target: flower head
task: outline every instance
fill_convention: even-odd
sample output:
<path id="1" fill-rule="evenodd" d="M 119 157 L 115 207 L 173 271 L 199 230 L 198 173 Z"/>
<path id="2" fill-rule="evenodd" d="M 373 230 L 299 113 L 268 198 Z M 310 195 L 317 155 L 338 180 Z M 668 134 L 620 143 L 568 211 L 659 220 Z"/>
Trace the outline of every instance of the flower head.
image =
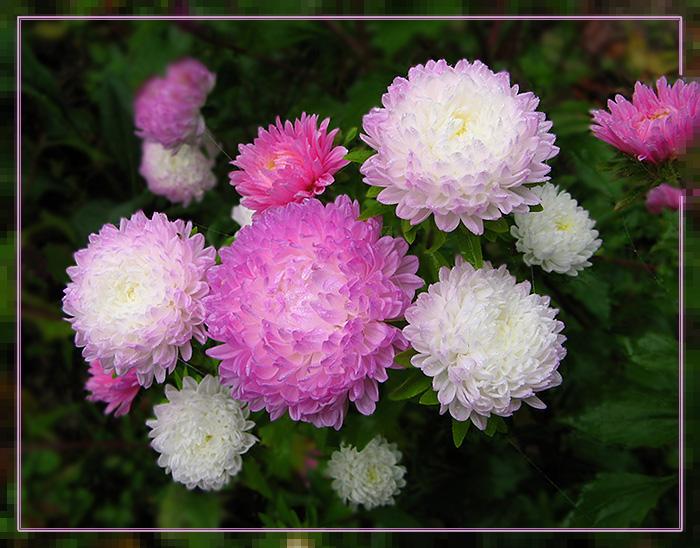
<path id="1" fill-rule="evenodd" d="M 165 214 L 155 213 L 150 220 L 140 211 L 128 219 L 122 219 L 118 227 L 111 224 L 104 225 L 99 233 L 90 235 L 88 247 L 75 253 L 76 265 L 67 269 L 70 280 L 64 292 L 63 309 L 76 334 L 76 345 L 83 348 L 83 356 L 88 361 L 100 360 L 104 370 L 121 375 L 134 368 L 139 382 L 148 388 L 155 377 L 158 382 L 163 382 L 166 374 L 174 369 L 179 354 L 187 361 L 192 353 L 190 341 L 193 337 L 202 343 L 207 340 L 203 322 L 205 312 L 202 300 L 209 290 L 205 277 L 206 270 L 215 263 L 215 251 L 212 247 L 204 248 L 204 237 L 200 234 L 191 235 L 192 225 L 181 220 L 169 221 Z"/>
<path id="2" fill-rule="evenodd" d="M 589 216 L 589 212 L 584 209 L 566 192 L 549 183 L 532 189 L 539 196 L 543 210 L 538 212 L 530 212 L 522 214 L 515 214 L 515 226 L 511 226 L 511 233 L 516 239 L 516 249 L 524 254 L 523 259 L 528 266 L 539 265 L 547 272 L 554 272 L 575 276 L 586 267 L 591 265 L 589 259 L 600 246 L 602 242 L 598 237 L 598 231 L 594 229 L 595 223 Z"/>
<path id="3" fill-rule="evenodd" d="M 196 144 L 205 131 L 205 123 L 199 111 L 204 104 L 209 93 L 215 85 L 216 76 L 197 60 L 186 58 L 168 66 L 165 77 L 155 76 L 148 80 L 137 93 L 134 104 L 135 122 L 138 137 L 158 142 L 168 149 L 177 148 L 184 143 Z"/>
<path id="4" fill-rule="evenodd" d="M 417 257 L 405 255 L 409 247 L 404 240 L 381 235 L 381 223 L 377 218 L 358 222 L 359 205 L 340 195 L 335 202 L 325 206 L 315 199 L 271 209 L 254 217 L 253 224 L 242 229 L 231 246 L 220 249 L 222 263 L 209 271 L 211 294 L 206 298 L 208 332 L 212 338 L 225 343 L 208 351 L 211 356 L 221 359 L 220 372 L 223 383 L 231 386 L 235 398 L 248 402 L 254 412 L 266 407 L 273 421 L 288 411 L 292 419 L 340 429 L 350 399 L 362 414 L 372 414 L 378 397 L 378 383 L 387 380 L 386 368 L 392 366 L 395 353 L 407 347 L 398 329 L 385 321 L 402 317 L 415 292 L 424 283 L 415 275 L 418 265 Z"/>
<path id="5" fill-rule="evenodd" d="M 562 379 L 556 368 L 566 352 L 562 345 L 565 339 L 561 333 L 564 324 L 554 318 L 558 310 L 549 307 L 549 298 L 530 293 L 530 282 L 516 283 L 516 279 L 508 273 L 504 266 L 494 270 L 488 262 L 479 270 L 458 258 L 454 268 L 441 267 L 438 283 L 431 285 L 406 312 L 407 327 L 402 331 L 418 354 L 411 359 L 412 364 L 433 379 L 433 389 L 437 392 L 441 414 L 448 410 L 455 420 L 464 421 L 470 419 L 479 429 L 484 429 L 489 415 L 510 416 L 524 402 L 536 408 L 544 408 L 544 404 L 534 393 L 559 385 Z"/>
<path id="6" fill-rule="evenodd" d="M 180 203 L 186 207 L 193 200 L 200 202 L 205 192 L 215 186 L 216 178 L 212 170 L 215 161 L 203 153 L 198 147 L 184 144 L 176 151 L 167 149 L 157 142 L 145 140 L 142 146 L 142 158 L 140 168 L 140 174 L 146 179 L 149 190 L 155 194 L 164 196 L 173 203 Z"/>
<path id="7" fill-rule="evenodd" d="M 646 206 L 648 211 L 653 214 L 660 214 L 665 208 L 674 211 L 679 209 L 683 194 L 683 190 L 664 183 L 658 186 L 653 188 L 648 192 L 646 200 Z"/>
<path id="8" fill-rule="evenodd" d="M 631 103 L 618 93 L 614 101 L 608 100 L 608 110 L 593 110 L 593 124 L 591 128 L 595 136 L 627 154 L 635 156 L 638 160 L 657 163 L 684 155 L 687 147 L 691 144 L 700 129 L 700 86 L 696 81 L 688 84 L 679 79 L 670 87 L 664 76 L 657 81 L 657 93 L 640 82 L 636 82 Z"/>
<path id="9" fill-rule="evenodd" d="M 326 469 L 326 473 L 332 480 L 332 487 L 345 503 L 350 503 L 354 509 L 361 503 L 367 510 L 380 506 L 395 504 L 394 498 L 406 484 L 404 477 L 407 468 L 398 464 L 401 459 L 401 453 L 393 443 L 388 443 L 382 436 L 377 436 L 369 442 L 363 450 L 359 451 L 352 446 L 342 445 L 340 449 L 333 453 Z"/>
<path id="10" fill-rule="evenodd" d="M 124 375 L 115 377 L 111 372 L 105 371 L 98 359 L 90 363 L 89 371 L 90 379 L 86 382 L 85 389 L 91 393 L 86 399 L 93 402 L 103 402 L 108 404 L 105 410 L 105 415 L 114 412 L 115 417 L 127 414 L 130 410 L 133 401 L 141 388 L 137 378 L 135 370 L 129 370 Z"/>
<path id="11" fill-rule="evenodd" d="M 373 108 L 363 119 L 364 141 L 378 152 L 364 163 L 361 169 L 367 184 L 384 188 L 376 199 L 385 204 L 397 204 L 396 215 L 416 225 L 432 214 L 438 227 L 444 231 L 451 232 L 462 222 L 472 233 L 483 233 L 483 220 L 493 220 L 512 212 L 526 212 L 529 205 L 537 204 L 537 197 L 522 184 L 547 180 L 550 167 L 543 162 L 558 154 L 554 135 L 548 132 L 552 125 L 537 108 L 539 99 L 531 93 L 518 93 L 518 85 L 511 87 L 508 72 L 495 74 L 481 62 L 461 60 L 453 67 L 441 60 L 412 67 L 408 73 L 408 79 L 397 77 L 382 98 L 383 108 Z"/>
<path id="12" fill-rule="evenodd" d="M 329 118 L 324 119 L 318 127 L 318 115 L 307 116 L 304 112 L 300 120 L 282 122 L 279 117 L 267 130 L 259 128 L 258 136 L 252 144 L 239 145 L 240 153 L 232 164 L 240 169 L 230 172 L 231 183 L 243 197 L 241 203 L 248 208 L 259 211 L 293 202 L 300 202 L 307 198 L 321 194 L 334 180 L 333 175 L 348 163 L 344 158 L 348 150 L 341 146 L 333 146 L 333 139 L 339 130 L 335 129 L 328 133 Z"/>
<path id="13" fill-rule="evenodd" d="M 147 420 L 152 447 L 160 454 L 158 465 L 165 468 L 167 473 L 171 473 L 174 480 L 186 485 L 188 489 L 219 490 L 242 469 L 242 457 L 258 439 L 247 431 L 254 427 L 254 422 L 247 420 L 250 411 L 231 397 L 228 390 L 221 386 L 217 378 L 207 375 L 199 384 L 190 377 L 184 377 L 181 391 L 168 384 L 164 390 L 169 402 L 154 406 L 155 419 Z"/>
<path id="14" fill-rule="evenodd" d="M 249 209 L 242 205 L 237 205 L 232 208 L 231 216 L 234 221 L 242 228 L 249 225 L 253 223 L 253 216 L 256 211 Z"/>

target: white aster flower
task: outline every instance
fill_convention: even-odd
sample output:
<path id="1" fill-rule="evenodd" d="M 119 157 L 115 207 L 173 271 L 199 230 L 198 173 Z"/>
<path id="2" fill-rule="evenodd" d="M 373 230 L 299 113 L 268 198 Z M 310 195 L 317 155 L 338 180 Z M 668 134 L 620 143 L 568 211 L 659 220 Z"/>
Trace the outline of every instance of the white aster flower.
<path id="1" fill-rule="evenodd" d="M 480 61 L 469 62 L 463 59 L 453 67 L 441 60 L 411 67 L 407 78 L 397 77 L 382 97 L 382 108 L 373 108 L 363 119 L 363 140 L 378 152 L 361 166 L 366 184 L 383 188 L 376 199 L 383 204 L 397 204 L 396 215 L 416 225 L 432 214 L 439 229 L 450 233 L 462 222 L 473 233 L 482 234 L 484 220 L 494 220 L 512 212 L 526 212 L 529 205 L 538 204 L 537 198 L 524 183 L 547 181 L 550 168 L 545 162 L 556 155 L 559 149 L 554 145 L 555 137 L 550 131 L 552 124 L 537 108 L 539 100 L 532 92 L 520 93 L 517 85 L 512 86 L 507 72 L 494 73 Z"/>
<path id="2" fill-rule="evenodd" d="M 231 214 L 231 218 L 242 228 L 252 224 L 255 211 L 246 207 L 242 205 L 237 205 L 233 207 Z"/>
<path id="3" fill-rule="evenodd" d="M 591 265 L 588 259 L 596 252 L 602 242 L 598 237 L 599 233 L 594 229 L 595 221 L 590 218 L 588 211 L 583 208 L 566 192 L 549 183 L 532 189 L 540 198 L 543 211 L 514 214 L 515 226 L 511 226 L 511 233 L 517 240 L 516 249 L 523 254 L 523 260 L 528 266 L 539 265 L 544 271 L 577 276 L 578 272 Z"/>
<path id="4" fill-rule="evenodd" d="M 200 201 L 206 191 L 214 187 L 216 183 L 216 177 L 212 170 L 214 163 L 213 154 L 205 155 L 200 148 L 186 144 L 181 145 L 176 152 L 164 147 L 158 142 L 145 140 L 142 146 L 142 158 L 140 168 L 140 174 L 146 179 L 149 190 L 157 195 L 162 195 L 174 203 L 180 203 L 185 207 L 189 205 L 192 200 Z"/>
<path id="5" fill-rule="evenodd" d="M 562 344 L 566 338 L 561 334 L 564 324 L 554 318 L 558 311 L 549 306 L 549 298 L 530 293 L 530 285 L 527 281 L 519 283 L 503 266 L 495 270 L 487 261 L 482 269 L 476 269 L 457 256 L 455 268 L 440 268 L 439 282 L 430 286 L 405 313 L 409 325 L 402 331 L 417 353 L 410 362 L 433 380 L 432 385 L 437 394 L 441 414 L 448 411 L 458 421 L 470 420 L 483 431 L 490 415 L 509 416 L 524 402 L 536 408 L 545 408 L 544 404 L 534 393 L 559 385 L 562 379 L 557 369 L 566 352 Z"/>
<path id="6" fill-rule="evenodd" d="M 249 410 L 231 397 L 229 389 L 222 386 L 217 378 L 207 375 L 199 384 L 190 377 L 183 378 L 183 388 L 179 391 L 169 384 L 164 391 L 169 401 L 154 407 L 155 418 L 147 421 L 152 447 L 161 454 L 157 462 L 170 473 L 175 481 L 185 484 L 188 489 L 219 490 L 242 469 L 242 456 L 258 439 L 247 431 L 254 427 L 254 422 L 247 420 Z"/>
<path id="7" fill-rule="evenodd" d="M 404 477 L 407 468 L 398 464 L 402 456 L 393 443 L 388 443 L 382 436 L 377 436 L 369 442 L 362 452 L 351 446 L 345 445 L 333 453 L 327 467 L 326 473 L 332 480 L 332 487 L 343 500 L 354 508 L 360 503 L 368 510 L 380 506 L 394 504 L 394 498 L 406 484 Z"/>

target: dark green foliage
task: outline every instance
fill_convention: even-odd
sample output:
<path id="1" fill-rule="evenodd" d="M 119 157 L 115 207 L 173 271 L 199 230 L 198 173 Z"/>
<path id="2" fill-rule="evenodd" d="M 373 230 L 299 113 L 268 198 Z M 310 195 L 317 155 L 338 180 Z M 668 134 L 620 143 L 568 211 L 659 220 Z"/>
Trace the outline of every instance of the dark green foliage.
<path id="1" fill-rule="evenodd" d="M 23 410 L 23 518 L 26 526 L 211 527 L 582 527 L 673 526 L 677 525 L 678 345 L 678 217 L 674 212 L 652 217 L 642 203 L 650 185 L 679 180 L 674 165 L 646 168 L 591 136 L 589 111 L 619 92 L 630 95 L 635 79 L 648 81 L 672 70 L 675 44 L 666 39 L 676 24 L 642 23 L 633 27 L 606 21 L 597 29 L 584 22 L 474 21 L 77 22 L 24 23 L 23 89 Z M 129 416 L 117 419 L 103 415 L 103 405 L 84 401 L 87 366 L 73 345 L 71 327 L 62 319 L 61 298 L 72 256 L 99 227 L 141 209 L 189 219 L 211 246 L 229 245 L 238 227 L 229 216 L 239 198 L 228 182 L 229 161 L 223 153 L 217 159 L 218 186 L 199 203 L 183 209 L 149 193 L 137 171 L 141 153 L 132 123 L 131 98 L 144 80 L 184 54 L 197 57 L 217 73 L 217 83 L 203 114 L 227 155 L 235 157 L 238 144 L 252 141 L 259 126 L 304 112 L 330 116 L 351 162 L 320 198 L 327 201 L 346 193 L 360 202 L 362 219 L 381 215 L 384 233 L 405 238 L 421 261 L 419 273 L 429 287 L 458 254 L 472 264 L 506 264 L 519 281 L 530 280 L 534 291 L 550 296 L 565 324 L 567 355 L 561 366 L 563 385 L 540 394 L 548 409 L 521 408 L 510 418 L 490 418 L 485 432 L 441 414 L 430 380 L 411 365 L 412 350 L 397 355 L 374 415 L 366 417 L 352 410 L 340 432 L 253 413 L 259 441 L 244 458 L 241 474 L 219 494 L 190 491 L 166 477 L 148 443 L 145 421 L 163 395 L 159 387 L 139 395 Z M 415 227 L 395 217 L 394 208 L 377 202 L 379 190 L 364 185 L 358 166 L 374 152 L 361 142 L 362 115 L 381 102 L 381 96 L 395 76 L 404 76 L 411 65 L 444 56 L 448 61 L 479 58 L 497 70 L 509 70 L 513 82 L 541 97 L 540 109 L 550 117 L 561 153 L 551 161 L 553 182 L 568 190 L 597 220 L 603 243 L 590 268 L 574 279 L 525 267 L 510 234 L 511 218 L 486 223 L 483 237 L 475 237 L 462 227 L 446 235 L 430 219 Z M 343 441 L 361 448 L 378 433 L 399 445 L 407 471 L 407 485 L 393 507 L 353 512 L 338 499 L 324 475 L 325 461 Z M 215 373 L 217 364 L 198 348 L 189 364 L 180 364 L 169 381 L 179 386 L 184 376 Z M 625 45 L 621 53 L 589 38 L 596 32 L 609 33 Z M 640 48 L 650 52 L 647 66 L 634 53 Z M 11 246 L 4 240 L 0 248 L 9 257 Z M 280 544 L 270 536 L 260 546 Z"/>

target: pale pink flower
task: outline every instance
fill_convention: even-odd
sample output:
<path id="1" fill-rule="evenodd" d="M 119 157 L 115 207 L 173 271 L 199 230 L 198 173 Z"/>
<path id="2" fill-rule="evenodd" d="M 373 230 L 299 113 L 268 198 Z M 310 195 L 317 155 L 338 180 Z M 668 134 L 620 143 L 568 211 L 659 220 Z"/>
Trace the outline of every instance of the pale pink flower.
<path id="1" fill-rule="evenodd" d="M 439 230 L 451 232 L 461 223 L 474 234 L 482 234 L 484 220 L 494 220 L 511 213 L 526 213 L 531 205 L 539 204 L 538 198 L 525 184 L 549 180 L 550 167 L 545 163 L 560 151 L 554 144 L 555 137 L 550 131 L 552 124 L 538 108 L 539 99 L 532 92 L 520 93 L 517 85 L 511 85 L 508 72 L 495 73 L 478 60 L 472 63 L 462 59 L 452 68 L 445 60 L 433 61 L 410 68 L 407 78 L 396 77 L 382 98 L 382 108 L 373 108 L 363 119 L 363 140 L 378 152 L 361 166 L 366 184 L 382 188 L 376 199 L 383 204 L 396 204 L 396 215 L 416 225 L 432 215 Z"/>
<path id="2" fill-rule="evenodd" d="M 112 372 L 105 371 L 99 360 L 95 360 L 90 363 L 89 372 L 91 376 L 86 383 L 85 388 L 91 393 L 86 399 L 93 402 L 103 402 L 108 404 L 104 412 L 108 414 L 114 412 L 115 417 L 127 414 L 130 410 L 133 401 L 141 388 L 135 370 L 130 370 L 120 376 L 114 376 Z"/>
<path id="3" fill-rule="evenodd" d="M 250 144 L 239 144 L 239 154 L 232 164 L 240 169 L 230 172 L 230 182 L 242 197 L 241 204 L 250 209 L 260 212 L 270 207 L 284 205 L 291 202 L 300 202 L 307 198 L 321 194 L 334 180 L 334 174 L 349 163 L 344 158 L 348 150 L 341 146 L 333 146 L 333 141 L 338 129 L 327 132 L 329 121 L 327 117 L 318 127 L 318 115 L 307 116 L 304 112 L 299 120 L 282 122 L 279 117 L 267 130 L 259 128 L 258 137 Z"/>
<path id="4" fill-rule="evenodd" d="M 231 386 L 233 398 L 248 402 L 254 412 L 265 407 L 274 421 L 288 411 L 293 420 L 310 422 L 317 426 L 341 427 L 350 400 L 365 415 L 373 414 L 378 396 L 378 384 L 388 379 L 386 369 L 393 365 L 395 353 L 406 349 L 406 342 L 398 328 L 386 321 L 400 319 L 423 281 L 415 275 L 418 265 L 417 257 L 406 255 L 409 247 L 404 240 L 381 235 L 381 221 L 377 218 L 359 222 L 359 204 L 341 195 L 334 203 L 325 205 L 314 199 L 270 209 L 254 217 L 252 225 L 243 227 L 232 244 L 219 250 L 222 263 L 210 269 L 208 277 L 212 292 L 206 299 L 208 334 L 224 344 L 209 350 L 208 354 L 221 360 L 220 371 L 222 383 Z"/>
<path id="5" fill-rule="evenodd" d="M 627 154 L 635 156 L 638 160 L 656 163 L 683 156 L 700 128 L 700 86 L 696 81 L 688 84 L 678 79 L 672 87 L 668 85 L 665 76 L 657 80 L 657 93 L 640 82 L 636 82 L 632 102 L 618 94 L 614 100 L 608 100 L 609 112 L 602 110 L 593 111 L 593 124 L 591 128 L 595 136 Z"/>
<path id="6" fill-rule="evenodd" d="M 646 202 L 646 206 L 648 211 L 653 214 L 659 214 L 665 209 L 674 210 L 678 210 L 681 204 L 683 194 L 682 190 L 664 183 L 650 190 L 647 195 Z"/>
<path id="7" fill-rule="evenodd" d="M 205 131 L 205 124 L 200 111 L 215 84 L 216 76 L 197 60 L 186 58 L 168 66 L 165 77 L 155 76 L 148 80 L 137 93 L 134 104 L 136 132 L 139 137 L 158 142 L 166 148 L 176 149 L 184 143 L 197 144 Z"/>
<path id="8" fill-rule="evenodd" d="M 134 368 L 140 384 L 149 387 L 154 378 L 160 383 L 173 370 L 180 355 L 186 362 L 192 355 L 191 338 L 204 344 L 206 337 L 203 323 L 205 312 L 202 298 L 210 291 L 205 279 L 206 270 L 215 263 L 215 249 L 206 246 L 203 234 L 192 234 L 192 224 L 181 220 L 171 221 L 163 213 L 156 213 L 149 219 L 140 211 L 128 219 L 122 218 L 118 227 L 108 223 L 96 234 L 90 234 L 88 246 L 75 254 L 75 265 L 67 269 L 70 281 L 64 291 L 63 308 L 74 331 L 76 345 L 83 348 L 83 357 L 90 362 L 98 359 L 105 369 L 121 375 Z"/>

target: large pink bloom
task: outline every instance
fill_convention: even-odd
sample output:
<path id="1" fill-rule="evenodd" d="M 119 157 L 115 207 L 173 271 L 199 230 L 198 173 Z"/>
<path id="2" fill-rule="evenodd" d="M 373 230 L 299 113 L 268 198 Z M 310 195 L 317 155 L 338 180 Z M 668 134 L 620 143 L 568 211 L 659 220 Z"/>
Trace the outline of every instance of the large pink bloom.
<path id="1" fill-rule="evenodd" d="M 424 283 L 416 274 L 418 258 L 406 254 L 408 246 L 404 240 L 381 235 L 381 220 L 358 221 L 359 204 L 342 195 L 335 202 L 325 206 L 315 199 L 271 209 L 255 217 L 252 225 L 242 228 L 233 244 L 220 250 L 222 264 L 211 269 L 208 276 L 212 291 L 205 301 L 207 312 L 206 324 L 211 338 L 225 343 L 208 351 L 209 355 L 222 360 L 219 371 L 222 382 L 231 386 L 234 398 L 248 402 L 252 410 L 267 409 L 273 421 L 288 411 L 292 419 L 340 429 L 350 400 L 365 415 L 373 413 L 378 396 L 378 384 L 388 379 L 386 369 L 392 366 L 395 353 L 408 347 L 399 330 L 385 321 L 402 317 L 415 292 Z"/>
<path id="2" fill-rule="evenodd" d="M 171 221 L 163 213 L 155 213 L 150 220 L 140 211 L 128 219 L 122 219 L 118 227 L 108 223 L 96 234 L 90 235 L 88 247 L 74 254 L 76 265 L 67 269 L 70 281 L 64 291 L 63 308 L 75 332 L 75 344 L 83 349 L 83 357 L 90 362 L 98 359 L 105 369 L 121 375 L 134 368 L 140 383 L 146 387 L 150 386 L 154 378 L 160 383 L 174 369 L 179 355 L 187 361 L 192 355 L 191 341 L 193 337 L 201 343 L 206 341 L 203 298 L 209 291 L 204 274 L 215 261 L 215 249 L 206 247 L 203 234 L 191 235 L 192 225 L 181 220 Z"/>
<path id="3" fill-rule="evenodd" d="M 93 402 L 103 402 L 108 404 L 105 410 L 105 415 L 114 412 L 115 417 L 127 414 L 130 410 L 132 402 L 140 390 L 140 386 L 135 370 L 129 370 L 124 375 L 115 377 L 111 372 L 105 371 L 98 359 L 90 363 L 89 372 L 91 376 L 86 383 L 85 387 L 90 393 L 87 399 Z"/>
<path id="4" fill-rule="evenodd" d="M 304 112 L 300 120 L 282 122 L 279 117 L 267 130 L 259 128 L 258 137 L 250 144 L 239 145 L 240 153 L 232 164 L 241 169 L 230 172 L 231 183 L 243 197 L 241 203 L 246 207 L 259 212 L 271 207 L 296 202 L 321 194 L 334 180 L 333 174 L 349 163 L 343 159 L 348 150 L 341 146 L 333 146 L 333 140 L 339 129 L 326 132 L 330 121 L 327 117 L 318 127 L 318 115 L 307 116 Z"/>
<path id="5" fill-rule="evenodd" d="M 134 103 L 136 132 L 139 137 L 158 142 L 166 148 L 176 148 L 184 143 L 196 144 L 204 132 L 205 125 L 199 109 L 204 105 L 207 96 L 215 84 L 216 76 L 197 60 L 186 58 L 168 66 L 165 77 L 155 76 L 148 80 L 138 92 Z"/>
<path id="6" fill-rule="evenodd" d="M 648 211 L 653 214 L 659 214 L 665 209 L 674 210 L 678 210 L 681 204 L 681 200 L 683 195 L 683 190 L 667 184 L 662 184 L 648 191 L 646 202 L 646 206 Z"/>
<path id="7" fill-rule="evenodd" d="M 683 155 L 700 128 L 700 86 L 696 81 L 688 84 L 678 79 L 672 87 L 668 85 L 665 76 L 657 81 L 658 95 L 650 88 L 639 82 L 636 83 L 631 103 L 618 93 L 614 101 L 608 100 L 609 112 L 602 110 L 593 111 L 593 124 L 591 128 L 595 136 L 642 161 L 657 163 Z"/>

